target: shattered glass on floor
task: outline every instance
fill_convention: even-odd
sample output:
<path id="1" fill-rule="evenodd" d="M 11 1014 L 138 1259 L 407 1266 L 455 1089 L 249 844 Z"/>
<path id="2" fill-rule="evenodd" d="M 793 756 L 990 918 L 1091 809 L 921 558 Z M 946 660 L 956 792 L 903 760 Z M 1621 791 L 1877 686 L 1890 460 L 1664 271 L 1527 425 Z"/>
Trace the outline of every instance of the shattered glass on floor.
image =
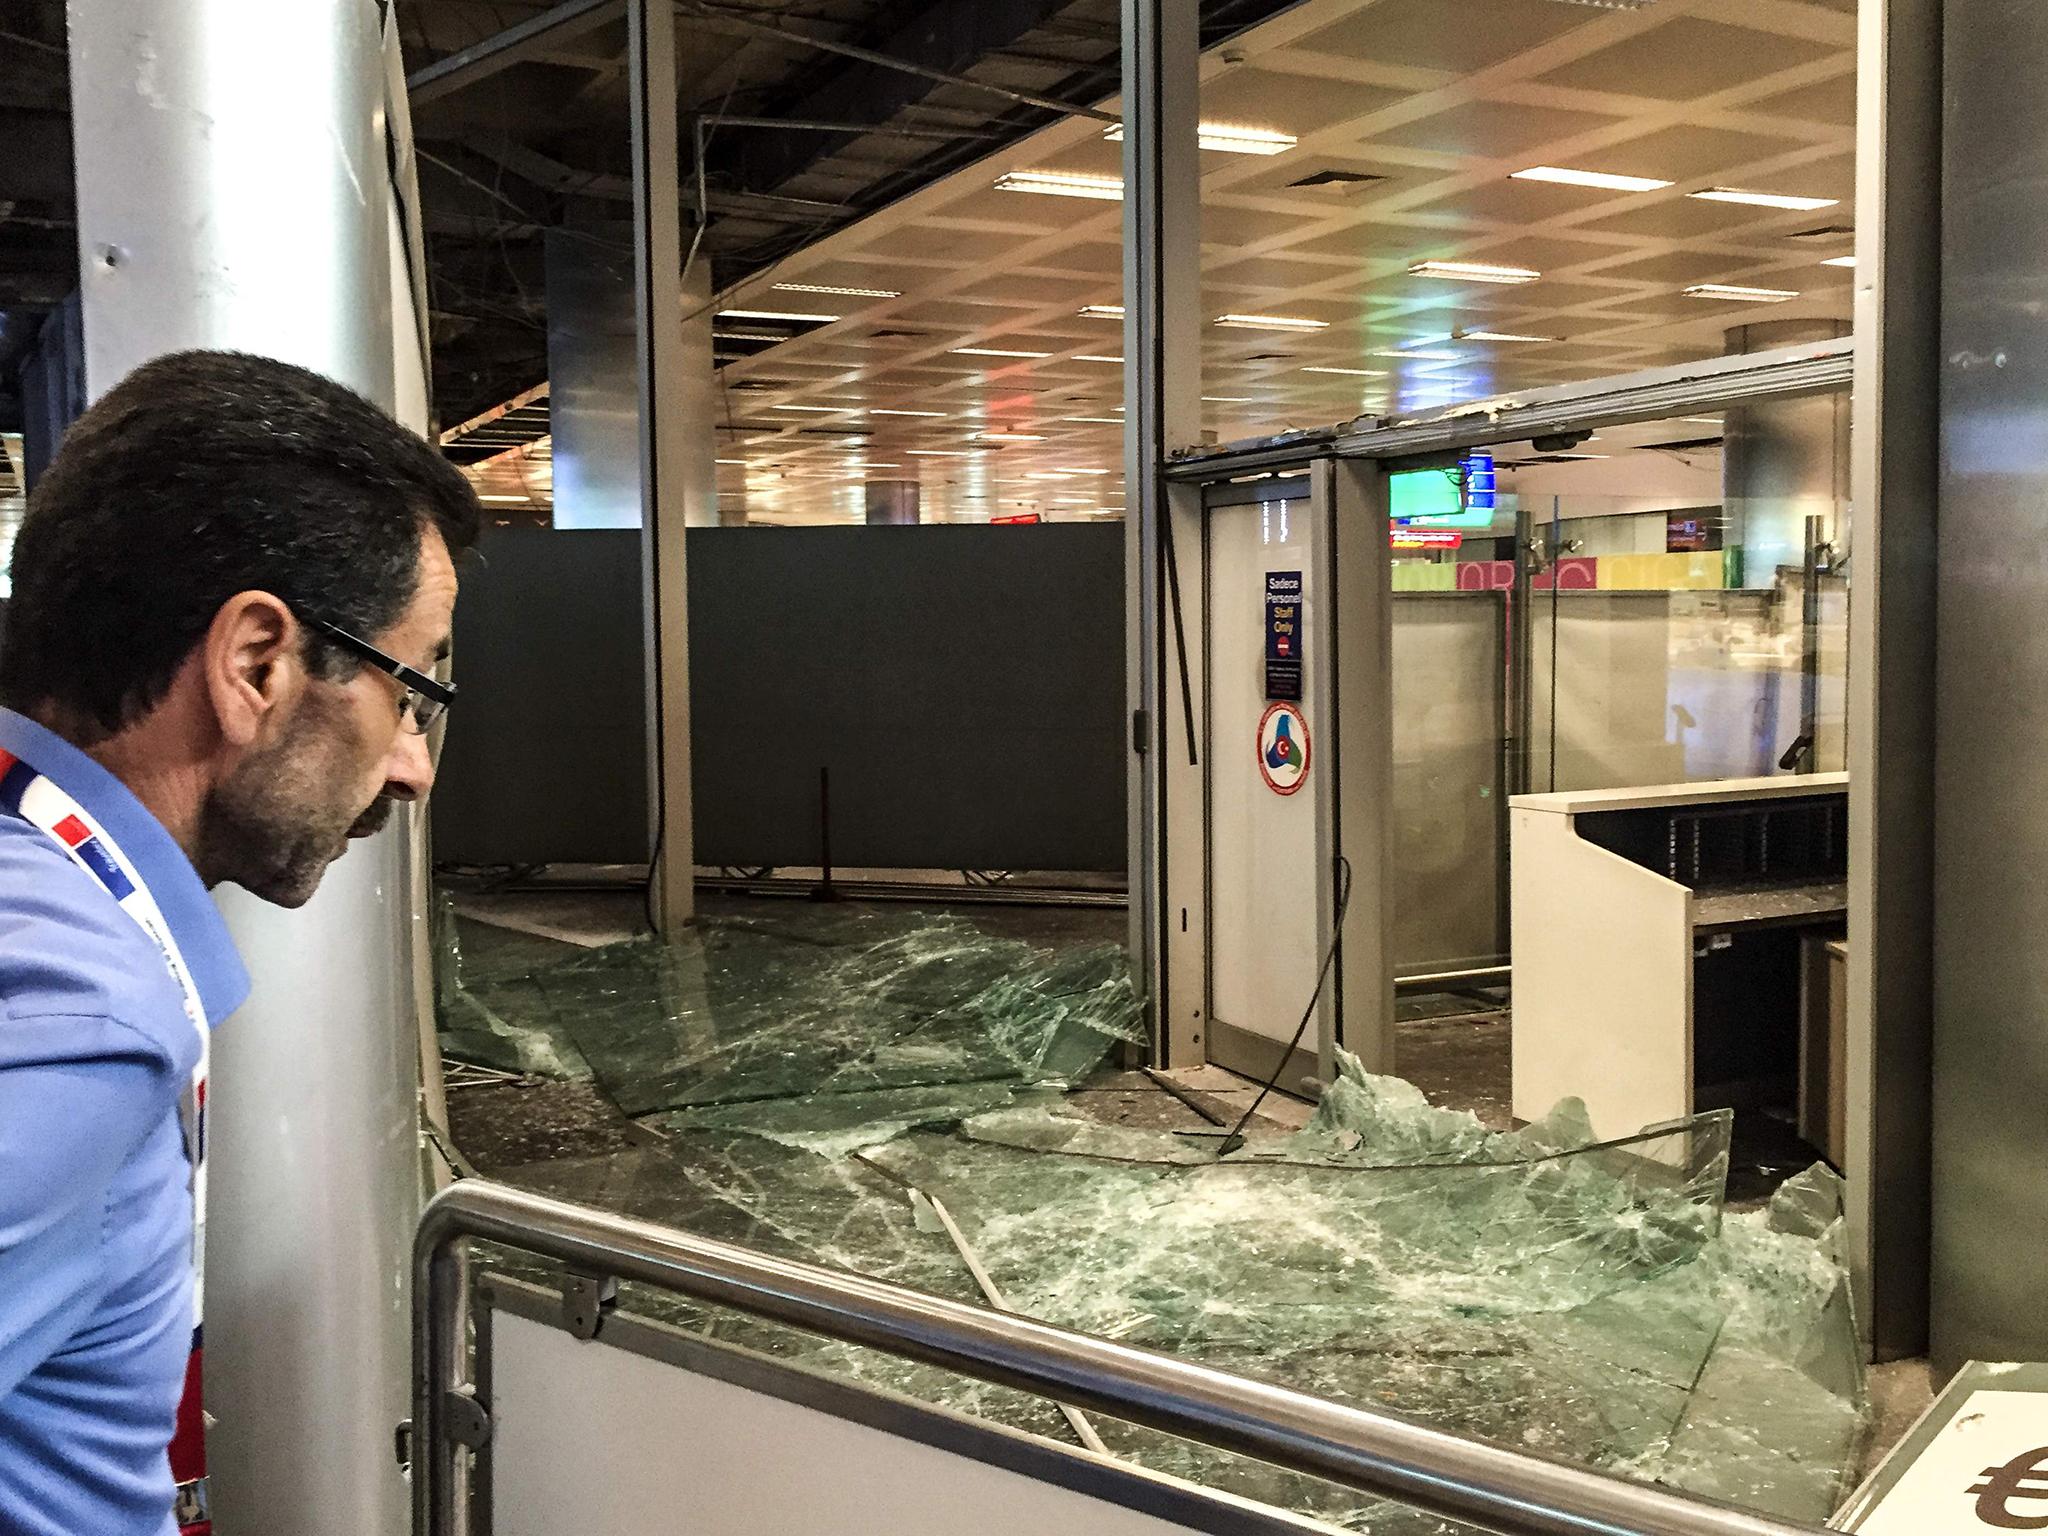
<path id="1" fill-rule="evenodd" d="M 1722 1111 L 1599 1145 L 1575 1101 L 1520 1131 L 1497 1132 L 1349 1059 L 1308 1126 L 1219 1156 L 1220 1139 L 1102 1123 L 1083 1115 L 1077 1086 L 1136 1025 L 1137 1013 L 1113 949 L 1045 954 L 946 916 L 808 911 L 799 917 L 714 922 L 691 949 L 616 945 L 513 974 L 465 975 L 461 988 L 531 1054 L 574 1060 L 659 1139 L 629 1152 L 542 1164 L 500 1175 L 536 1190 L 973 1302 L 983 1298 L 951 1236 L 913 1204 L 913 1191 L 940 1200 L 1011 1306 L 1045 1320 L 1474 1435 L 1801 1519 L 1823 1519 L 1839 1501 L 1864 1428 L 1862 1376 L 1839 1247 L 1840 1184 L 1822 1168 L 1795 1181 L 1763 1212 L 1725 1211 L 1729 1116 Z M 1070 1442 L 1073 1434 L 1048 1403 L 850 1346 L 835 1345 L 665 1296 L 639 1295 L 632 1306 L 720 1337 Z M 1377 1536 L 1417 1536 L 1450 1528 L 1347 1490 L 1113 1421 L 1096 1422 L 1113 1455 Z"/>

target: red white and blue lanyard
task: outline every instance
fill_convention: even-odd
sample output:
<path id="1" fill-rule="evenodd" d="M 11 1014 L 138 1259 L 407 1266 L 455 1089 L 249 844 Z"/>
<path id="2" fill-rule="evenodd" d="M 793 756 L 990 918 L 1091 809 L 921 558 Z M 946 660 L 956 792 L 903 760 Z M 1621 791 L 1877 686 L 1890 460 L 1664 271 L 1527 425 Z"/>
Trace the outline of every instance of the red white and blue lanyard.
<path id="1" fill-rule="evenodd" d="M 170 927 L 141 874 L 106 829 L 52 779 L 0 749 L 0 813 L 14 815 L 43 831 L 106 891 L 155 944 L 179 990 L 187 1019 L 200 1047 L 190 1083 L 181 1097 L 180 1118 L 189 1165 L 194 1214 L 193 1245 L 193 1353 L 196 1358 L 202 1342 L 205 1207 L 205 1114 L 210 1035 L 202 998 Z M 205 1522 L 203 1420 L 199 1405 L 199 1372 L 190 1368 L 178 1417 L 179 1441 L 173 1448 L 173 1463 L 179 1477 L 179 1518 L 187 1529 Z"/>

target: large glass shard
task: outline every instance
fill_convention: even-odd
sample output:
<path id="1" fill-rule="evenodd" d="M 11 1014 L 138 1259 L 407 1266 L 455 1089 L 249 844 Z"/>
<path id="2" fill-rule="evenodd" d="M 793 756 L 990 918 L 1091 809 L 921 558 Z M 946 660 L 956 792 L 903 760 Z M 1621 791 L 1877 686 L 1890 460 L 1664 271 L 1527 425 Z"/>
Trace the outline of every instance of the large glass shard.
<path id="1" fill-rule="evenodd" d="M 990 938 L 963 921 L 919 912 L 849 910 L 804 920 L 709 919 L 682 945 L 639 941 L 595 949 L 488 982 L 465 998 L 497 1019 L 552 1040 L 565 1033 L 612 1098 L 630 1115 L 686 1107 L 987 1082 L 1018 1084 L 1067 1081 L 1097 1066 L 1116 1042 L 1138 1038 L 1138 1011 L 1121 951 L 1108 945 L 1051 956 L 1018 942 Z"/>

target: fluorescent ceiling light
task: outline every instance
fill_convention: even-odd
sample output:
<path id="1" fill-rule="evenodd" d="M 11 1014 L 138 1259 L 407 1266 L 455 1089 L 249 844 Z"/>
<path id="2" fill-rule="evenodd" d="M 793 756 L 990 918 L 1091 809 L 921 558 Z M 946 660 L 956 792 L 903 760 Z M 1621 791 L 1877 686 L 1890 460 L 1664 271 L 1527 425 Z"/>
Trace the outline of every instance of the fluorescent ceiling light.
<path id="1" fill-rule="evenodd" d="M 1459 339 L 1495 343 L 1541 343 L 1554 341 L 1560 338 L 1545 336 L 1485 331 L 1469 331 L 1460 333 Z"/>
<path id="2" fill-rule="evenodd" d="M 477 499 L 482 502 L 493 503 L 524 503 L 530 500 L 529 496 L 523 493 L 518 495 L 502 494 L 480 494 Z"/>
<path id="3" fill-rule="evenodd" d="M 1121 320 L 1125 314 L 1125 306 L 1118 304 L 1090 304 L 1081 308 L 1077 313 L 1083 317 Z"/>
<path id="4" fill-rule="evenodd" d="M 1821 264 L 1825 266 L 1841 268 L 1855 268 L 1858 259 L 1853 255 L 1845 255 L 1826 259 Z"/>
<path id="5" fill-rule="evenodd" d="M 1542 274 L 1535 270 L 1518 266 L 1447 260 L 1428 260 L 1412 264 L 1407 271 L 1412 275 L 1494 284 L 1521 284 L 1537 280 Z"/>
<path id="6" fill-rule="evenodd" d="M 1804 197 L 1751 191 L 1722 187 L 1712 187 L 1687 195 L 1697 200 L 1739 204 L 1794 211 L 1814 211 L 1838 205 L 1839 199 Z"/>
<path id="7" fill-rule="evenodd" d="M 826 295 L 889 299 L 903 296 L 901 291 L 872 288 L 787 282 L 778 282 L 772 285 L 775 290 Z"/>
<path id="8" fill-rule="evenodd" d="M 907 455 L 912 456 L 947 457 L 966 457 L 973 456 L 972 452 L 961 450 L 914 450 L 906 450 Z"/>
<path id="9" fill-rule="evenodd" d="M 1327 328 L 1330 322 L 1290 316 L 1233 313 L 1220 316 L 1214 322 L 1217 326 L 1296 332 L 1312 332 Z"/>
<path id="10" fill-rule="evenodd" d="M 1051 356 L 1049 352 L 1024 350 L 971 347 L 960 347 L 949 349 L 953 354 L 973 356 L 1024 359 L 1043 359 Z"/>
<path id="11" fill-rule="evenodd" d="M 1709 283 L 1686 287 L 1682 294 L 1689 297 L 1746 302 L 1771 303 L 1786 301 L 1800 296 L 1798 291 Z"/>
<path id="12" fill-rule="evenodd" d="M 1081 354 L 1074 357 L 1074 361 L 1091 363 L 1120 365 L 1124 363 L 1124 358 L 1120 355 L 1099 355 Z"/>
<path id="13" fill-rule="evenodd" d="M 1298 144 L 1297 136 L 1280 131 L 1204 122 L 1198 125 L 1198 143 L 1201 148 L 1215 151 L 1265 156 L 1277 155 Z M 1124 126 L 1119 122 L 1105 131 L 1104 139 L 1111 142 L 1121 142 L 1124 137 Z"/>
<path id="14" fill-rule="evenodd" d="M 1386 371 L 1358 368 L 1312 365 L 1305 365 L 1300 371 L 1322 374 L 1377 378 L 1386 377 Z"/>
<path id="15" fill-rule="evenodd" d="M 1006 442 L 1037 442 L 1046 440 L 1043 435 L 1037 434 L 1001 431 L 984 431 L 977 434 L 978 440 Z"/>
<path id="16" fill-rule="evenodd" d="M 938 411 L 892 408 L 873 408 L 870 414 L 906 417 L 931 418 L 943 418 L 946 413 Z"/>
<path id="17" fill-rule="evenodd" d="M 744 467 L 748 461 L 741 459 L 715 459 L 714 462 L 718 465 L 739 466 Z"/>
<path id="18" fill-rule="evenodd" d="M 1442 362 L 1457 362 L 1462 361 L 1458 353 L 1432 350 L 1388 350 L 1373 352 L 1372 356 L 1411 361 Z"/>
<path id="19" fill-rule="evenodd" d="M 1105 476 L 1113 472 L 1108 469 L 1102 468 L 1062 467 L 1058 473 L 1079 476 Z"/>
<path id="20" fill-rule="evenodd" d="M 1023 477 L 1023 481 L 1061 481 L 1072 477 L 1072 472 L 1066 471 L 1042 471 L 1026 473 Z M 1018 483 L 1016 482 L 998 482 L 1002 483 Z"/>
<path id="21" fill-rule="evenodd" d="M 1122 178 L 1053 171 L 1013 171 L 1003 175 L 993 184 L 996 190 L 1101 200 L 1120 201 L 1123 197 Z"/>
<path id="22" fill-rule="evenodd" d="M 775 410 L 830 414 L 857 413 L 863 408 L 857 406 L 816 405 L 790 403 L 770 406 L 769 409 Z"/>
<path id="23" fill-rule="evenodd" d="M 1121 426 L 1124 422 L 1118 417 L 1105 417 L 1078 416 L 1061 418 L 1062 422 L 1088 424 L 1112 424 Z"/>
<path id="24" fill-rule="evenodd" d="M 728 319 L 760 320 L 823 324 L 834 323 L 842 317 L 835 315 L 817 313 L 743 309 L 717 311 L 717 318 Z"/>
<path id="25" fill-rule="evenodd" d="M 1639 192 L 1663 189 L 1674 184 L 1668 180 L 1551 166 L 1537 166 L 1513 173 L 1510 178 L 1629 192 Z"/>

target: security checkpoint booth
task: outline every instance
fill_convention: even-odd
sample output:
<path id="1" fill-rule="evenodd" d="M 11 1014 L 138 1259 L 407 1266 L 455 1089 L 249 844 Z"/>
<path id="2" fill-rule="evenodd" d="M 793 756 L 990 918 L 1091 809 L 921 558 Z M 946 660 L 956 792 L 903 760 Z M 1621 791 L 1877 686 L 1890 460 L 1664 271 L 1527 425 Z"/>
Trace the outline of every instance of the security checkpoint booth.
<path id="1" fill-rule="evenodd" d="M 1510 978 L 1508 817 L 1511 797 L 1597 774 L 1602 784 L 1682 777 L 1688 758 L 1646 752 L 1644 734 L 1663 742 L 1667 676 L 1660 628 L 1649 726 L 1573 717 L 1571 690 L 1626 687 L 1610 663 L 1641 626 L 1613 599 L 1580 607 L 1566 541 L 1525 505 L 1516 516 L 1510 557 L 1471 565 L 1477 579 L 1442 591 L 1396 590 L 1390 552 L 1404 487 L 1418 477 L 1465 485 L 1484 454 L 1702 410 L 1765 413 L 1781 405 L 1840 397 L 1853 365 L 1848 342 L 1824 341 L 1448 408 L 1428 415 L 1181 455 L 1166 465 L 1158 730 L 1148 741 L 1161 816 L 1159 855 L 1146 888 L 1157 904 L 1157 1053 L 1169 1065 L 1213 1063 L 1311 1095 L 1341 1046 L 1371 1071 L 1392 1072 L 1394 993 L 1504 985 Z M 1716 699 L 1719 715 L 1746 720 L 1764 707 L 1773 756 L 1805 730 L 1839 748 L 1840 704 L 1760 676 L 1758 698 Z M 1753 538 L 1805 511 L 1793 497 L 1743 496 Z M 1815 666 L 1841 642 L 1839 616 L 1800 639 Z M 1692 762 L 1726 755 L 1707 720 Z M 1793 656 L 1787 675 L 1804 674 L 1809 657 Z M 1836 765 L 1811 753 L 1803 767 Z"/>

